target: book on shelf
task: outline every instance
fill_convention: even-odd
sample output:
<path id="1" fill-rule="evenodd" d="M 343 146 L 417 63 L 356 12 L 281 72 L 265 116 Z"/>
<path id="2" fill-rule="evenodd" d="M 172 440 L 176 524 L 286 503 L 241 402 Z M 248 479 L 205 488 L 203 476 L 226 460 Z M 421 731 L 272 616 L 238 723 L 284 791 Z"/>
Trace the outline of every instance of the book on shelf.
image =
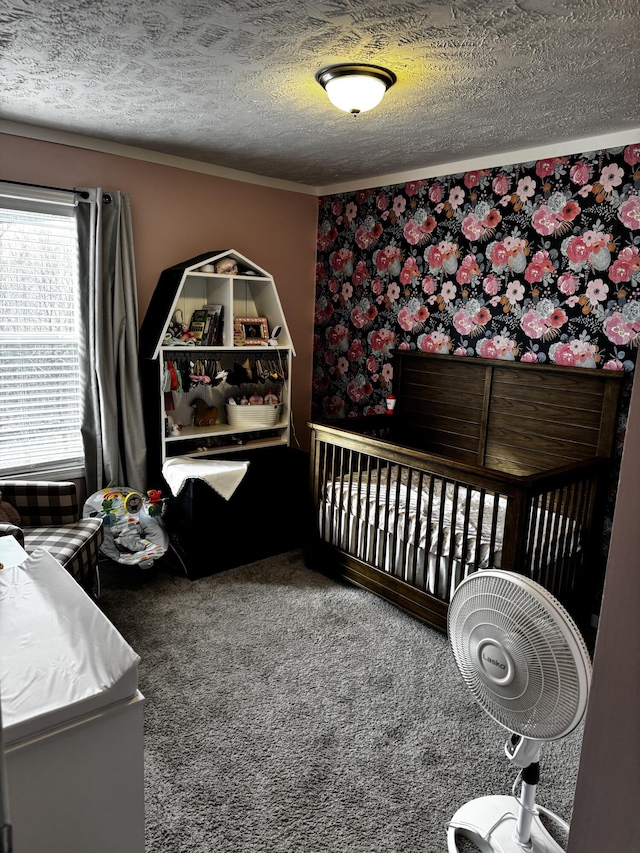
<path id="1" fill-rule="evenodd" d="M 214 322 L 214 315 L 209 314 L 206 321 L 201 342 L 203 346 L 204 345 L 209 345 L 211 333 L 212 326 Z"/>
<path id="2" fill-rule="evenodd" d="M 205 323 L 205 329 L 202 341 L 203 345 L 212 346 L 218 346 L 222 344 L 223 318 L 223 306 L 220 304 L 205 305 L 203 310 L 207 311 L 207 319 Z"/>

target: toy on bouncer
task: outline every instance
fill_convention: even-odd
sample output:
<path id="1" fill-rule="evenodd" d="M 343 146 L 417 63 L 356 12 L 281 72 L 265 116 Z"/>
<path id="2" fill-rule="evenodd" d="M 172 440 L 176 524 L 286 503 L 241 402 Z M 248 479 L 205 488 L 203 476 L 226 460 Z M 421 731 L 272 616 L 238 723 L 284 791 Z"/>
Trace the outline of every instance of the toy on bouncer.
<path id="1" fill-rule="evenodd" d="M 169 538 L 162 520 L 167 501 L 159 490 L 149 490 L 145 496 L 138 491 L 125 487 L 114 487 L 99 490 L 86 500 L 83 512 L 84 516 L 102 517 L 104 525 L 104 538 L 100 551 L 109 558 L 124 565 L 138 565 L 142 568 L 150 568 L 154 562 L 165 554 L 169 546 Z"/>
<path id="2" fill-rule="evenodd" d="M 148 514 L 152 517 L 163 516 L 166 506 L 166 499 L 162 499 L 162 492 L 158 490 L 148 490 L 147 495 L 148 500 L 146 507 Z"/>

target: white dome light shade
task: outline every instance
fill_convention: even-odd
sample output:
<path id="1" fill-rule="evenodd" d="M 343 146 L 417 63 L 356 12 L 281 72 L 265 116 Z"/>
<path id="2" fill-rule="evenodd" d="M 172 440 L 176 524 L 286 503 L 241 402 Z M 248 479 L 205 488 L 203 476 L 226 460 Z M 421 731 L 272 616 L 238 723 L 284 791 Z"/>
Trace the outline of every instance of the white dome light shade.
<path id="1" fill-rule="evenodd" d="M 326 91 L 330 100 L 337 108 L 355 115 L 370 110 L 379 104 L 388 88 L 397 80 L 392 72 L 377 66 L 357 64 L 332 65 L 316 73 L 316 79 Z"/>
<path id="2" fill-rule="evenodd" d="M 334 78 L 327 83 L 325 88 L 330 101 L 338 108 L 348 113 L 358 113 L 368 111 L 380 103 L 386 91 L 386 85 L 378 78 L 356 75 L 347 76 Z"/>

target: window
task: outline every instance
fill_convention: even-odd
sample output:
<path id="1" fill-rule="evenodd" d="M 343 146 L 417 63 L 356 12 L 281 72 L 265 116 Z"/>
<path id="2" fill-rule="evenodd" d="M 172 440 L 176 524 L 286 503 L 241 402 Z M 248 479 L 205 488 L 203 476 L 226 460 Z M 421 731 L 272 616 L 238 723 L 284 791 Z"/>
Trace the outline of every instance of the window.
<path id="1" fill-rule="evenodd" d="M 78 300 L 78 246 L 73 193 L 54 191 L 0 183 L 0 476 L 28 476 L 45 478 L 82 476 L 84 463 L 80 428 L 81 414 L 80 335 Z"/>

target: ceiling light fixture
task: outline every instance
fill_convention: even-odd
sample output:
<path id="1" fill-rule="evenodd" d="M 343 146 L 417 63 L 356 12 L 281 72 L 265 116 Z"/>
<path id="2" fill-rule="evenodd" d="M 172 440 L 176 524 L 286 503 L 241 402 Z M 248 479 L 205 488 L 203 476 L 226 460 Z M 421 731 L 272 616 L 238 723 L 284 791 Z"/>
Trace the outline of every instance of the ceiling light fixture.
<path id="1" fill-rule="evenodd" d="M 373 65 L 357 63 L 346 63 L 327 66 L 316 73 L 315 79 L 325 90 L 329 99 L 337 108 L 355 115 L 373 108 L 380 103 L 385 93 L 396 81 L 396 75 L 387 69 Z"/>

